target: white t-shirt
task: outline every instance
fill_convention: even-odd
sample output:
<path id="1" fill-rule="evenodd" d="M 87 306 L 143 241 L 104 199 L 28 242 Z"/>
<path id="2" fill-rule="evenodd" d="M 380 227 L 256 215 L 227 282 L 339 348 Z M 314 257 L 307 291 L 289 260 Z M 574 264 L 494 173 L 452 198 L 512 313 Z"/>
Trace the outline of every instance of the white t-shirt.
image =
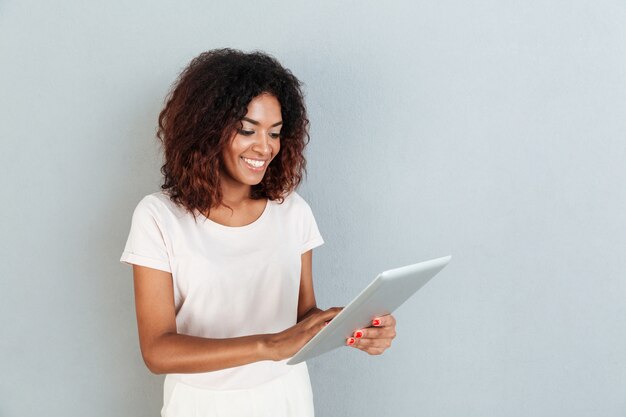
<path id="1" fill-rule="evenodd" d="M 229 338 L 247 335 L 279 332 L 296 324 L 302 254 L 324 243 L 309 205 L 297 192 L 291 192 L 281 204 L 269 200 L 262 215 L 253 223 L 239 227 L 226 226 L 212 221 L 197 211 L 197 225 L 190 213 L 170 200 L 165 190 L 146 195 L 138 204 L 133 212 L 130 232 L 120 262 L 141 265 L 172 273 L 177 333 L 210 338 Z M 283 361 L 264 360 L 237 367 L 203 373 L 170 374 L 166 376 L 191 385 L 215 389 L 242 389 L 252 387 L 284 374 L 292 368 Z"/>

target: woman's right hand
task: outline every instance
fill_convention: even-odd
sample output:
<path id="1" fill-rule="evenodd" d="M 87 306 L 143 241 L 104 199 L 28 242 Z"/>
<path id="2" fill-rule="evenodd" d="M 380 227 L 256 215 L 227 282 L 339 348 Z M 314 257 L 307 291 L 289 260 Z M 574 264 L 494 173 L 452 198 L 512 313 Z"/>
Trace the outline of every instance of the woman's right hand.
<path id="1" fill-rule="evenodd" d="M 267 355 L 271 360 L 278 361 L 292 357 L 303 346 L 321 330 L 325 327 L 326 323 L 338 314 L 344 307 L 333 307 L 326 310 L 320 310 L 310 315 L 293 326 L 281 332 L 268 335 L 266 342 Z"/>

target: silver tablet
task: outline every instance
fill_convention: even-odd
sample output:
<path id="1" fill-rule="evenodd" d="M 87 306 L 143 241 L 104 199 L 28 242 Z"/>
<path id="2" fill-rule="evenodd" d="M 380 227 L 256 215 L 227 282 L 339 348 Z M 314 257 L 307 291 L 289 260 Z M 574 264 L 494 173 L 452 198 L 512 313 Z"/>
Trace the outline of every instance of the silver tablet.
<path id="1" fill-rule="evenodd" d="M 292 365 L 304 361 L 345 345 L 347 338 L 352 336 L 355 330 L 370 327 L 373 318 L 392 313 L 396 309 L 429 281 L 434 276 L 449 263 L 451 256 L 446 256 L 382 272 L 353 300 L 291 358 L 286 363 Z"/>

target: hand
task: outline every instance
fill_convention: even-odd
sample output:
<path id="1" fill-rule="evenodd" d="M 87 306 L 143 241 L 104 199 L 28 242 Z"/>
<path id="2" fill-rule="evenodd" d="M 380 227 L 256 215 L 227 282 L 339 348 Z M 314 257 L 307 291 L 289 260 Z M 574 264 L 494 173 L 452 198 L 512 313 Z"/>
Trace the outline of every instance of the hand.
<path id="1" fill-rule="evenodd" d="M 373 355 L 381 355 L 385 350 L 391 346 L 391 341 L 395 338 L 396 334 L 395 328 L 396 324 L 395 318 L 390 314 L 382 316 L 372 319 L 372 326 L 355 331 L 352 337 L 346 339 L 346 344 L 359 349 Z"/>
<path id="2" fill-rule="evenodd" d="M 316 311 L 300 321 L 295 325 L 281 332 L 267 335 L 265 343 L 266 356 L 272 360 L 277 361 L 292 357 L 303 346 L 314 336 L 335 316 L 344 308 L 342 307 L 333 307 L 326 310 L 322 310 Z"/>

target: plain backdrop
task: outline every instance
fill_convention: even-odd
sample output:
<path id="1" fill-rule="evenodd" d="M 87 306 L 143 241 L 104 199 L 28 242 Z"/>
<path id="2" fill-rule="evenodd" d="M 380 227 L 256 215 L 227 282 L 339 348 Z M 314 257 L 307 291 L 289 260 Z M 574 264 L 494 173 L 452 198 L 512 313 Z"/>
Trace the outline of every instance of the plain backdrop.
<path id="1" fill-rule="evenodd" d="M 159 189 L 162 158 L 155 135 L 157 116 L 169 87 L 191 59 L 203 51 L 220 47 L 268 51 L 303 81 L 311 123 L 307 176 L 299 191 L 311 205 L 326 244 L 314 250 L 314 282 L 319 307 L 344 305 L 382 270 L 449 254 L 454 257 L 447 268 L 396 312 L 398 337 L 383 356 L 372 356 L 348 347 L 309 361 L 317 415 L 459 417 L 626 416 L 626 78 L 626 4 L 622 1 L 314 1 L 107 1 L 0 1 L 0 162 L 3 192 L 0 216 L 0 417 L 62 416 L 143 417 L 160 415 L 163 375 L 150 374 L 140 357 L 130 267 L 119 262 L 129 230 L 132 211 L 142 197 Z"/>

